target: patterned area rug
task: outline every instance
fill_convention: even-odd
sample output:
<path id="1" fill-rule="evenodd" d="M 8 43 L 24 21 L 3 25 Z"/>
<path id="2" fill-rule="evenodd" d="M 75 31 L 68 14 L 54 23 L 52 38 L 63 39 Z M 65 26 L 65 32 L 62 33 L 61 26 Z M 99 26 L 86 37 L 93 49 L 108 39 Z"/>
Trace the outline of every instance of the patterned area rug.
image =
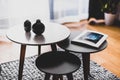
<path id="1" fill-rule="evenodd" d="M 44 73 L 38 70 L 35 65 L 35 58 L 36 60 L 37 56 L 31 56 L 33 57 L 29 57 L 25 59 L 25 61 L 23 73 L 23 80 L 44 80 Z M 91 77 L 90 75 L 89 80 L 120 80 L 120 78 L 118 78 L 113 74 L 99 65 L 92 61 L 90 61 L 90 69 Z M 19 60 L 15 60 L 17 61 L 13 61 L 1 64 L 2 70 L 0 76 L 0 80 L 18 80 L 18 72 Z M 78 70 L 74 73 L 73 74 L 74 80 L 84 80 L 83 77 L 83 70 L 82 65 L 79 70 Z M 66 76 L 64 76 L 64 80 L 67 80 Z M 76 55 L 81 58 L 81 55 L 79 54 L 80 55 Z M 51 77 L 52 79 L 52 76 Z"/>

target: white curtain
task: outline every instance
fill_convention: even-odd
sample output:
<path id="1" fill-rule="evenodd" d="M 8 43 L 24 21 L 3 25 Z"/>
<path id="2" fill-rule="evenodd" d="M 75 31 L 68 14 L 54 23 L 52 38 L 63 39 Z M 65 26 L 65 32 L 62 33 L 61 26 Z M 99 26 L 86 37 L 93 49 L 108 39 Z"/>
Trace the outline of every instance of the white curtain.
<path id="1" fill-rule="evenodd" d="M 2 20 L 2 22 L 8 21 L 6 22 L 8 22 L 10 26 L 14 26 L 14 25 L 22 23 L 27 19 L 32 20 L 30 21 L 35 21 L 36 19 L 40 19 L 44 21 L 47 21 L 45 20 L 49 21 L 50 20 L 49 16 L 50 18 L 49 12 L 50 14 L 49 9 L 49 0 L 0 0 L 0 24 Z"/>
<path id="2" fill-rule="evenodd" d="M 8 16 L 8 1 L 6 0 L 0 0 L 0 19 L 7 18 Z"/>
<path id="3" fill-rule="evenodd" d="M 8 16 L 9 18 L 8 13 L 8 1 L 6 0 L 0 0 L 0 28 L 3 28 L 8 26 Z"/>
<path id="4" fill-rule="evenodd" d="M 77 15 L 78 13 L 78 9 L 79 5 L 77 4 L 78 2 L 78 0 L 54 0 L 54 17 L 55 19 L 61 17 L 73 15 Z"/>
<path id="5" fill-rule="evenodd" d="M 74 21 L 75 20 L 76 21 L 81 19 L 85 19 L 88 18 L 88 8 L 89 0 L 53 0 L 54 2 L 53 1 L 54 5 L 53 7 L 54 15 L 54 19 L 60 21 L 61 19 L 64 23 L 64 20 L 69 21 Z"/>
<path id="6" fill-rule="evenodd" d="M 32 21 L 34 21 L 39 18 L 40 19 L 46 21 L 46 20 L 49 21 L 50 19 L 50 11 L 51 9 L 49 7 L 49 1 L 53 1 L 53 13 L 54 19 L 61 19 L 66 20 L 65 18 L 70 21 L 71 20 L 79 20 L 85 18 L 89 17 L 88 16 L 88 4 L 89 0 L 0 0 L 0 28 L 3 27 L 13 26 L 19 24 L 23 24 L 24 20 L 29 19 Z"/>

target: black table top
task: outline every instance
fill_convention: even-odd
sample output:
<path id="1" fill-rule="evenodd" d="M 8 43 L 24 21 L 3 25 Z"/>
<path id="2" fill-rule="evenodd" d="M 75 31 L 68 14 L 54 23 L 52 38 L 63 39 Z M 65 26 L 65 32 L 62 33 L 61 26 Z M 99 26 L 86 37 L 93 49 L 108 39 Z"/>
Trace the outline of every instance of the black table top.
<path id="1" fill-rule="evenodd" d="M 38 69 L 46 73 L 53 74 L 63 75 L 66 74 L 74 72 L 79 69 L 81 64 L 80 60 L 76 55 L 62 51 L 54 51 L 56 52 L 50 51 L 52 52 L 48 52 L 41 55 L 36 59 L 36 65 Z"/>
<path id="2" fill-rule="evenodd" d="M 107 41 L 103 42 L 103 44 L 98 48 L 96 48 L 88 46 L 81 44 L 78 45 L 71 43 L 71 40 L 75 37 L 81 33 L 81 31 L 75 31 L 71 32 L 71 34 L 69 38 L 65 40 L 58 43 L 58 46 L 65 50 L 72 51 L 70 52 L 83 53 L 93 53 L 98 52 L 106 48 L 107 46 Z"/>

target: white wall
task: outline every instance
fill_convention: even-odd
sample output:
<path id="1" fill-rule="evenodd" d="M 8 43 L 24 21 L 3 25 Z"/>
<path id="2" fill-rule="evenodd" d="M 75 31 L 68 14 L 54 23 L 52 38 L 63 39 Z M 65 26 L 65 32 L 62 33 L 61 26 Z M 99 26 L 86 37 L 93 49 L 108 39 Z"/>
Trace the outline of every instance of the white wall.
<path id="1" fill-rule="evenodd" d="M 22 23 L 25 21 L 23 20 L 29 19 L 35 21 L 36 19 L 40 19 L 46 21 L 46 20 L 48 21 L 50 20 L 49 9 L 49 0 L 0 0 L 0 19 L 6 18 L 10 19 L 9 20 L 10 25 L 15 25 L 17 24 Z"/>

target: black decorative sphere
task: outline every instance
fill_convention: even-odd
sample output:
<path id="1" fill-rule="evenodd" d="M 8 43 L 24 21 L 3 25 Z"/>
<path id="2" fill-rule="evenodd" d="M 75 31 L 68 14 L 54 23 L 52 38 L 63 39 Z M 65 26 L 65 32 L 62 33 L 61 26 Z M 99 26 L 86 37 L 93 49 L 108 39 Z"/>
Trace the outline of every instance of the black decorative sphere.
<path id="1" fill-rule="evenodd" d="M 28 20 L 27 19 L 24 23 L 24 29 L 26 32 L 30 32 L 31 30 L 31 22 Z"/>
<path id="2" fill-rule="evenodd" d="M 44 32 L 45 28 L 44 24 L 43 24 L 38 18 L 34 24 L 33 24 L 32 28 L 33 32 L 37 35 L 40 35 Z"/>

